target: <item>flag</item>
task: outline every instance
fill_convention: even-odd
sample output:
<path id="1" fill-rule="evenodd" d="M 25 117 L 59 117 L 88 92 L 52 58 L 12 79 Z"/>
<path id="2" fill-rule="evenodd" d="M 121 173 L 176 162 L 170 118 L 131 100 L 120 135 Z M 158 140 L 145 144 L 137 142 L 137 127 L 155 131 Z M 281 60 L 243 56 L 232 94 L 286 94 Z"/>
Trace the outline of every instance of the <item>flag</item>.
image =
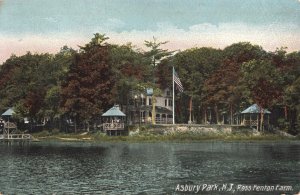
<path id="1" fill-rule="evenodd" d="M 183 92 L 183 86 L 174 68 L 173 69 L 173 75 L 174 73 L 173 77 L 174 81 L 172 82 L 175 82 L 177 85 L 178 86 L 178 90 L 181 92 Z"/>

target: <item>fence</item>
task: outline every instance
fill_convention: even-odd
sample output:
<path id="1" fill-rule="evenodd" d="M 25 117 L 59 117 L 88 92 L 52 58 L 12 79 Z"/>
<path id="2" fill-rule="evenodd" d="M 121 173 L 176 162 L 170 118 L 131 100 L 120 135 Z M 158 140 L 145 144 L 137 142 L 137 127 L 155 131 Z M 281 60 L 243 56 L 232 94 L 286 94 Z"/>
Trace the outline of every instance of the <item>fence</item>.
<path id="1" fill-rule="evenodd" d="M 104 123 L 103 125 L 103 129 L 106 130 L 124 130 L 125 125 L 123 124 L 125 123 Z"/>

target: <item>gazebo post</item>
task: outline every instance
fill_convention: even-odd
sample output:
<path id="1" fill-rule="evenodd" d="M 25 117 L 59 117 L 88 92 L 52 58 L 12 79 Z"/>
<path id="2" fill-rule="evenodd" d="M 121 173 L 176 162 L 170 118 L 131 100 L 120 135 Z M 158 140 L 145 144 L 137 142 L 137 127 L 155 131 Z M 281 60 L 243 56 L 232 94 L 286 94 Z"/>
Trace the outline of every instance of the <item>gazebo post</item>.
<path id="1" fill-rule="evenodd" d="M 267 125 L 268 131 L 270 129 L 269 126 L 269 119 L 270 117 L 268 113 L 267 117 L 268 115 Z"/>
<path id="2" fill-rule="evenodd" d="M 259 129 L 259 114 L 257 114 L 257 132 Z"/>
<path id="3" fill-rule="evenodd" d="M 9 119 L 11 117 L 8 117 L 8 122 L 7 129 L 8 127 L 7 131 L 8 133 L 7 134 L 9 139 L 10 124 Z"/>

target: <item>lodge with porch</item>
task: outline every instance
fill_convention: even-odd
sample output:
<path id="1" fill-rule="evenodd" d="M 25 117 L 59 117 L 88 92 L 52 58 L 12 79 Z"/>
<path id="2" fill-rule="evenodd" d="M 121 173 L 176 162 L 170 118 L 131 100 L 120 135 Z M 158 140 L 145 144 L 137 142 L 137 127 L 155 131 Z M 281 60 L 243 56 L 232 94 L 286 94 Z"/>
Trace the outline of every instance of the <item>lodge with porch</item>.
<path id="1" fill-rule="evenodd" d="M 133 94 L 131 99 L 129 105 L 126 110 L 127 110 L 128 114 L 127 120 L 129 124 L 151 124 L 152 122 L 153 100 L 153 98 L 151 89 L 147 89 L 146 93 L 139 93 Z M 173 104 L 172 96 L 169 88 L 167 88 L 163 90 L 161 95 L 155 97 L 156 102 L 155 105 L 155 124 L 172 124 L 172 120 L 173 116 L 172 112 Z"/>

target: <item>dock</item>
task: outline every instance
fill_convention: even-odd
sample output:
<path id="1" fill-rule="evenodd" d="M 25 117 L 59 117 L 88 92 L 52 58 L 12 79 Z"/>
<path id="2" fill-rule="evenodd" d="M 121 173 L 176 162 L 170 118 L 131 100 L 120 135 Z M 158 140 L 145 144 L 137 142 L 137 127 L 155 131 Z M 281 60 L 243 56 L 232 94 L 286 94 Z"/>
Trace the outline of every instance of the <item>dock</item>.
<path id="1" fill-rule="evenodd" d="M 0 140 L 17 141 L 29 141 L 34 140 L 34 137 L 32 135 L 28 134 L 3 134 L 1 135 L 0 136 Z"/>

